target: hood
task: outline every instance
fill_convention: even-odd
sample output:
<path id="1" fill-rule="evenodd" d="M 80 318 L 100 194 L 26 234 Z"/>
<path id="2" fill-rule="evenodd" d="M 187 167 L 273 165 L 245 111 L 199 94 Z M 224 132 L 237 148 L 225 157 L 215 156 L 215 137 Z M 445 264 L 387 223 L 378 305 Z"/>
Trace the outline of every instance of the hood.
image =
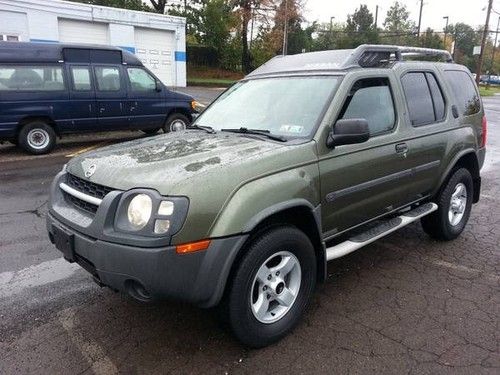
<path id="1" fill-rule="evenodd" d="M 203 131 L 190 130 L 188 131 L 171 133 L 153 137 L 131 141 L 106 147 L 80 155 L 69 162 L 67 168 L 68 172 L 98 184 L 121 190 L 128 190 L 132 188 L 152 188 L 164 195 L 169 194 L 174 186 L 188 181 L 194 176 L 205 175 L 211 173 L 229 173 L 232 168 L 242 168 L 244 164 L 255 163 L 256 156 L 260 160 L 265 155 L 280 153 L 286 145 L 231 133 L 219 132 L 215 134 L 210 134 Z M 94 170 L 94 174 L 88 178 L 84 174 L 90 169 Z"/>

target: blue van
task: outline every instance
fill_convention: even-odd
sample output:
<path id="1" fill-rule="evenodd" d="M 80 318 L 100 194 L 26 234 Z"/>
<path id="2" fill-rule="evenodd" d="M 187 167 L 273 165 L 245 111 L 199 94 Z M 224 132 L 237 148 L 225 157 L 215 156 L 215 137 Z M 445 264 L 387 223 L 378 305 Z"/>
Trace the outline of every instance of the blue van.
<path id="1" fill-rule="evenodd" d="M 181 130 L 190 124 L 196 104 L 192 97 L 171 91 L 145 67 L 135 55 L 119 48 L 106 46 L 0 42 L 0 141 L 8 141 L 17 144 L 32 154 L 46 154 L 53 148 L 58 136 L 71 133 L 123 130 L 139 130 L 152 135 L 162 129 L 166 132 Z"/>

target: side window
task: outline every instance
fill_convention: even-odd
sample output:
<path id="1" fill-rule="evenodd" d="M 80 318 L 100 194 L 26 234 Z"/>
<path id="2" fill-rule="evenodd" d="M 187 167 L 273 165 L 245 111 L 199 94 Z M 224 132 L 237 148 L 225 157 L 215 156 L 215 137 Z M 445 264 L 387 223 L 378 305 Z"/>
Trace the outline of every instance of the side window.
<path id="1" fill-rule="evenodd" d="M 451 87 L 457 101 L 459 109 L 463 115 L 470 115 L 478 113 L 481 107 L 479 96 L 474 83 L 469 74 L 463 71 L 445 71 L 445 76 L 448 83 Z"/>
<path id="2" fill-rule="evenodd" d="M 90 73 L 89 68 L 85 67 L 71 67 L 71 73 L 73 81 L 73 89 L 76 91 L 91 91 L 91 84 Z"/>
<path id="3" fill-rule="evenodd" d="M 393 129 L 395 125 L 395 110 L 390 86 L 388 78 L 371 78 L 357 81 L 354 85 L 345 103 L 340 115 L 339 119 L 347 119 L 362 118 L 368 121 L 371 136 L 382 134 Z"/>
<path id="4" fill-rule="evenodd" d="M 427 80 L 431 93 L 433 102 L 435 117 L 435 121 L 442 121 L 445 117 L 445 101 L 443 96 L 442 91 L 434 75 L 434 74 L 427 72 L 426 75 Z"/>
<path id="5" fill-rule="evenodd" d="M 424 72 L 414 72 L 405 74 L 401 79 L 403 90 L 406 98 L 411 124 L 414 126 L 419 126 L 429 124 L 435 122 L 435 117 L 433 103 L 430 90 Z"/>
<path id="6" fill-rule="evenodd" d="M 40 66 L 4 66 L 0 68 L 0 91 L 60 91 L 65 89 L 63 74 L 62 68 L 58 67 Z"/>
<path id="7" fill-rule="evenodd" d="M 156 80 L 149 73 L 144 70 L 140 68 L 128 68 L 127 71 L 129 79 L 130 84 L 133 91 L 154 91 L 156 88 Z"/>
<path id="8" fill-rule="evenodd" d="M 119 91 L 121 88 L 120 72 L 119 68 L 115 67 L 95 67 L 95 71 L 97 83 L 97 89 L 100 91 Z"/>

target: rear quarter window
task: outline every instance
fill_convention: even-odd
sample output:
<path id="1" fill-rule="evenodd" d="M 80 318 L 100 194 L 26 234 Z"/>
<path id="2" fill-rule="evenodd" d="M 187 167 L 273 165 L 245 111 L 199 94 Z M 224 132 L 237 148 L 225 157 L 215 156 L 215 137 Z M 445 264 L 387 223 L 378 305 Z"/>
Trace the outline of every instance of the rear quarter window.
<path id="1" fill-rule="evenodd" d="M 466 116 L 475 114 L 480 111 L 481 107 L 479 95 L 474 82 L 469 74 L 463 71 L 448 70 L 444 72 L 446 80 L 451 88 L 456 100 L 458 108 L 461 114 Z"/>

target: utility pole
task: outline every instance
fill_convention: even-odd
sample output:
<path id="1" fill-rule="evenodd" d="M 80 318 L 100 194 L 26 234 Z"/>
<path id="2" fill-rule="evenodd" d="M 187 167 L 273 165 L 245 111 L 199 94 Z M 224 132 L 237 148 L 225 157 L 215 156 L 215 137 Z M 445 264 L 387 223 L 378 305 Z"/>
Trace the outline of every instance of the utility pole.
<path id="1" fill-rule="evenodd" d="M 288 0 L 285 0 L 285 22 L 284 26 L 283 45 L 283 56 L 285 56 L 287 55 L 288 43 Z"/>
<path id="2" fill-rule="evenodd" d="M 376 5 L 375 15 L 375 19 L 374 24 L 376 30 L 378 26 L 378 15 L 379 7 L 380 6 Z"/>
<path id="3" fill-rule="evenodd" d="M 476 84 L 479 85 L 483 61 L 485 44 L 488 36 L 488 30 L 490 17 L 492 8 L 493 0 L 489 0 L 488 3 L 487 13 L 486 18 L 481 44 L 481 48 L 477 66 L 476 75 Z"/>
<path id="4" fill-rule="evenodd" d="M 495 35 L 495 39 L 493 47 L 492 57 L 490 65 L 489 74 L 491 77 L 491 72 L 493 68 L 497 45 L 498 35 L 499 30 L 500 26 L 500 15 L 497 22 L 496 34 Z"/>
<path id="5" fill-rule="evenodd" d="M 447 40 L 448 24 L 449 20 L 449 16 L 444 16 L 443 19 L 446 19 L 446 22 L 444 30 L 444 41 L 443 39 L 444 49 L 448 50 L 447 49 L 446 44 Z"/>
<path id="6" fill-rule="evenodd" d="M 417 37 L 420 38 L 421 25 L 422 17 L 422 12 L 424 3 L 423 0 L 420 0 L 420 8 L 418 24 L 418 28 Z"/>

